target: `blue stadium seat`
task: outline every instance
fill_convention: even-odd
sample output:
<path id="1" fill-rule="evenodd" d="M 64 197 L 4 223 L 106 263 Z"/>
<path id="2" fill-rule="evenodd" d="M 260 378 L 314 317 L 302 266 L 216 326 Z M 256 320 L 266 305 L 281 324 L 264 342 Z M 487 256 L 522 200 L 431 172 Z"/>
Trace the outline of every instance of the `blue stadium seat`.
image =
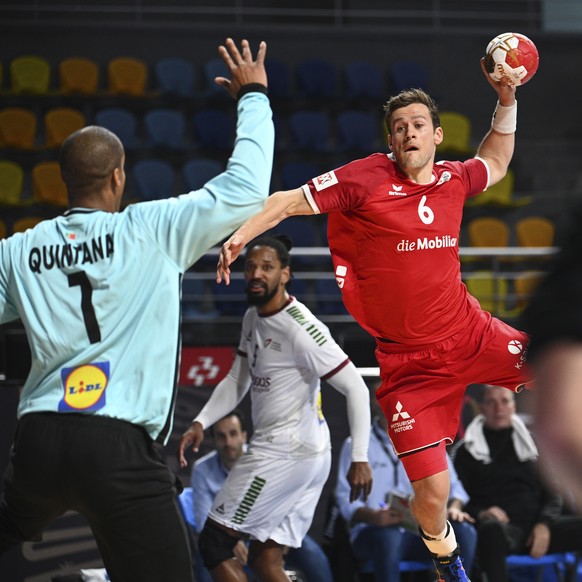
<path id="1" fill-rule="evenodd" d="M 272 98 L 285 100 L 292 98 L 292 71 L 290 66 L 282 60 L 267 58 L 265 62 L 265 67 L 268 79 L 268 86 L 269 96 Z"/>
<path id="2" fill-rule="evenodd" d="M 403 90 L 413 88 L 420 88 L 426 91 L 430 91 L 429 80 L 429 74 L 428 70 L 423 64 L 412 61 L 398 61 L 391 64 L 390 69 L 389 68 L 391 84 L 391 89 L 393 93 L 397 93 Z"/>
<path id="3" fill-rule="evenodd" d="M 575 571 L 578 563 L 578 556 L 572 552 L 547 554 L 539 558 L 533 558 L 528 555 L 511 555 L 506 558 L 507 566 L 512 575 L 512 580 L 544 582 L 549 579 L 553 581 L 564 582 L 572 578 L 568 576 L 568 572 Z"/>
<path id="4" fill-rule="evenodd" d="M 311 99 L 325 100 L 334 99 L 339 96 L 338 89 L 338 75 L 335 66 L 331 62 L 320 59 L 308 59 L 299 63 L 296 68 L 298 82 L 299 96 Z"/>
<path id="5" fill-rule="evenodd" d="M 162 92 L 169 95 L 174 95 L 182 97 L 189 97 L 194 95 L 197 82 L 196 70 L 193 63 L 181 57 L 167 57 L 158 60 L 155 66 L 155 71 L 157 82 L 157 88 Z"/>
<path id="6" fill-rule="evenodd" d="M 137 133 L 138 122 L 135 114 L 131 111 L 127 109 L 119 107 L 108 107 L 97 112 L 94 120 L 95 124 L 107 128 L 118 136 L 126 149 L 135 148 L 138 142 Z"/>
<path id="7" fill-rule="evenodd" d="M 221 57 L 214 57 L 205 62 L 203 67 L 205 87 L 204 86 L 203 94 L 209 97 L 215 98 L 216 97 L 230 98 L 226 90 L 215 84 L 214 78 L 221 77 L 230 78 L 230 73 L 226 65 Z"/>
<path id="8" fill-rule="evenodd" d="M 305 184 L 310 179 L 317 177 L 321 172 L 318 166 L 310 162 L 288 162 L 281 165 L 280 174 L 283 189 L 288 190 L 297 188 Z"/>
<path id="9" fill-rule="evenodd" d="M 382 118 L 375 114 L 357 110 L 346 110 L 338 114 L 336 119 L 336 123 L 338 134 L 338 148 L 344 150 L 355 150 L 361 153 L 370 153 L 379 151 L 382 147 Z"/>
<path id="10" fill-rule="evenodd" d="M 183 113 L 174 109 L 164 108 L 156 108 L 148 111 L 144 116 L 144 126 L 147 138 L 150 146 L 167 148 L 176 150 L 183 149 L 186 144 L 186 120 Z"/>
<path id="11" fill-rule="evenodd" d="M 224 165 L 217 160 L 205 158 L 196 158 L 185 163 L 182 168 L 182 177 L 187 191 L 197 190 L 203 187 L 208 181 L 224 171 Z"/>
<path id="12" fill-rule="evenodd" d="M 326 113 L 318 111 L 300 110 L 291 114 L 288 119 L 289 125 L 291 146 L 297 149 L 306 150 L 323 153 L 331 151 L 331 123 L 329 117 Z"/>
<path id="13" fill-rule="evenodd" d="M 233 147 L 235 134 L 236 123 L 232 115 L 223 110 L 211 108 L 204 108 L 197 111 L 193 117 L 194 137 L 198 145 L 202 148 L 206 148 L 223 151 L 231 151 Z"/>
<path id="14" fill-rule="evenodd" d="M 375 63 L 363 61 L 356 61 L 347 64 L 344 69 L 347 92 L 347 97 L 352 99 L 363 98 L 373 100 L 382 100 L 386 98 L 385 81 L 384 73 L 381 67 Z"/>
<path id="15" fill-rule="evenodd" d="M 167 198 L 173 196 L 175 181 L 175 173 L 173 168 L 170 163 L 159 159 L 147 159 L 136 162 L 132 168 L 132 175 L 137 196 L 142 200 L 153 200 Z"/>

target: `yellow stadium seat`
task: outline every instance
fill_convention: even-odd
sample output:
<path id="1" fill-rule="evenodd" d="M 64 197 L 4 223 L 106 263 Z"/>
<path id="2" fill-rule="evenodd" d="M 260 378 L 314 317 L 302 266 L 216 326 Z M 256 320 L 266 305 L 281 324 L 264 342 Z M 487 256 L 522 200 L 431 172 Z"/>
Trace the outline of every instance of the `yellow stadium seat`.
<path id="1" fill-rule="evenodd" d="M 443 131 L 443 142 L 437 148 L 437 152 L 453 152 L 463 154 L 474 154 L 475 150 L 471 145 L 472 129 L 472 125 L 470 119 L 465 115 L 459 112 L 453 111 L 444 111 L 439 113 L 441 124 Z"/>
<path id="2" fill-rule="evenodd" d="M 517 276 L 514 282 L 516 297 L 517 310 L 520 312 L 526 307 L 530 297 L 543 278 L 543 274 L 539 273 L 524 273 Z"/>
<path id="3" fill-rule="evenodd" d="M 470 246 L 477 247 L 505 247 L 509 245 L 510 233 L 509 227 L 505 221 L 494 217 L 483 217 L 476 218 L 469 222 L 467 229 L 468 233 Z"/>
<path id="4" fill-rule="evenodd" d="M 30 110 L 20 107 L 9 107 L 0 110 L 0 146 L 4 147 L 29 150 L 34 148 L 35 140 L 36 136 L 37 122 L 35 114 Z"/>
<path id="5" fill-rule="evenodd" d="M 108 82 L 109 91 L 114 94 L 124 94 L 136 96 L 141 96 L 145 95 L 148 76 L 148 68 L 143 60 L 131 57 L 117 57 L 109 61 L 107 66 Z"/>
<path id="6" fill-rule="evenodd" d="M 68 207 L 68 197 L 66 187 L 61 177 L 59 162 L 51 161 L 37 163 L 32 170 L 32 179 L 33 195 L 36 202 L 49 204 L 64 207 Z"/>
<path id="7" fill-rule="evenodd" d="M 510 167 L 503 179 L 495 184 L 488 187 L 488 189 L 474 197 L 468 199 L 465 205 L 470 206 L 488 205 L 513 208 L 525 206 L 531 202 L 531 196 L 521 196 L 516 198 L 514 195 L 514 188 L 515 176 Z"/>
<path id="8" fill-rule="evenodd" d="M 508 283 L 506 279 L 502 277 L 496 276 L 490 271 L 477 271 L 467 276 L 465 280 L 466 287 L 470 294 L 478 300 L 483 310 L 487 311 L 493 315 L 499 317 L 511 317 L 516 314 L 515 310 L 508 309 Z"/>
<path id="9" fill-rule="evenodd" d="M 10 64 L 11 84 L 11 88 L 14 93 L 29 93 L 46 94 L 49 90 L 51 78 L 51 69 L 50 62 L 43 57 L 35 55 L 25 55 L 14 58 Z"/>
<path id="10" fill-rule="evenodd" d="M 85 126 L 86 122 L 85 118 L 82 112 L 76 109 L 67 107 L 60 107 L 49 110 L 44 116 L 46 147 L 59 147 L 69 135 Z"/>
<path id="11" fill-rule="evenodd" d="M 0 204 L 13 206 L 21 204 L 24 174 L 23 168 L 18 164 L 12 161 L 6 160 L 0 160 Z"/>
<path id="12" fill-rule="evenodd" d="M 99 77 L 99 68 L 97 63 L 87 58 L 77 57 L 69 57 L 61 61 L 58 66 L 59 78 L 59 87 L 62 92 L 66 94 L 75 93 L 90 95 L 97 93 Z"/>
<path id="13" fill-rule="evenodd" d="M 523 218 L 517 221 L 515 227 L 517 242 L 520 246 L 527 247 L 550 247 L 554 245 L 555 226 L 552 220 L 544 217 L 532 216 Z"/>

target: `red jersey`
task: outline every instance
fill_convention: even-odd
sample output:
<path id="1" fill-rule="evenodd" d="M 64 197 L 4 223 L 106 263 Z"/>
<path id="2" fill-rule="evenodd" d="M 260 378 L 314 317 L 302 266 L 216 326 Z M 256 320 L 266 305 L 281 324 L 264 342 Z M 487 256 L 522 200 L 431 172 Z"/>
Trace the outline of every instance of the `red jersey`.
<path id="1" fill-rule="evenodd" d="M 434 166 L 431 184 L 418 184 L 408 179 L 389 155 L 379 153 L 353 162 L 311 180 L 302 188 L 314 211 L 328 214 L 328 239 L 337 281 L 346 307 L 357 322 L 373 336 L 413 345 L 429 344 L 447 338 L 463 327 L 470 313 L 480 308 L 478 302 L 469 295 L 461 279 L 458 244 L 463 208 L 466 198 L 483 191 L 488 186 L 488 169 L 484 161 L 476 158 L 463 162 L 439 162 Z"/>

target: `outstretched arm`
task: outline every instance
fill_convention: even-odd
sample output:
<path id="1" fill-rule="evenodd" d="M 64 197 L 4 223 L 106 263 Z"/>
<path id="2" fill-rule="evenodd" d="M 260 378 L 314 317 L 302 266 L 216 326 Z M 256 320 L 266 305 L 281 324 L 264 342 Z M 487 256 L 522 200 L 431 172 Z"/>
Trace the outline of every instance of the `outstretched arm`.
<path id="1" fill-rule="evenodd" d="M 228 286 L 230 282 L 230 265 L 238 256 L 248 242 L 264 232 L 274 227 L 289 216 L 314 214 L 314 211 L 305 197 L 302 188 L 292 190 L 275 192 L 268 197 L 263 210 L 246 221 L 222 246 L 217 267 L 217 283 L 221 283 L 223 278 Z"/>
<path id="2" fill-rule="evenodd" d="M 489 167 L 490 173 L 489 185 L 497 183 L 505 176 L 514 152 L 517 108 L 517 102 L 515 96 L 516 86 L 510 83 L 507 77 L 498 82 L 493 80 L 486 71 L 483 58 L 480 65 L 489 83 L 498 94 L 498 103 L 493 118 L 491 128 L 484 138 L 479 147 L 476 155 L 486 161 Z"/>

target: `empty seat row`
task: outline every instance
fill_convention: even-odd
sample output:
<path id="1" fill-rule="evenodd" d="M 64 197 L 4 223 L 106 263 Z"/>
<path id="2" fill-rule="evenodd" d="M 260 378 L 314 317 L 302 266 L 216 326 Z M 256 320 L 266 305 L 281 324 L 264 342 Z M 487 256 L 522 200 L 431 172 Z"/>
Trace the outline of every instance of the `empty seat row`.
<path id="1" fill-rule="evenodd" d="M 74 56 L 65 58 L 54 65 L 43 56 L 31 54 L 19 56 L 11 60 L 8 67 L 9 75 L 3 85 L 0 71 L 0 87 L 4 86 L 4 91 L 16 94 L 28 93 L 40 95 L 51 93 L 93 95 L 103 92 L 136 96 L 145 96 L 154 92 L 190 97 L 219 94 L 226 95 L 223 89 L 215 85 L 214 80 L 216 76 L 228 76 L 227 68 L 221 58 L 212 58 L 203 63 L 197 63 L 180 56 L 170 56 L 159 59 L 151 65 L 143 59 L 132 56 L 120 56 L 110 59 L 104 67 L 105 75 L 101 74 L 101 65 L 88 57 Z M 295 65 L 280 59 L 268 58 L 266 62 L 271 97 L 284 99 L 299 98 L 318 98 L 323 99 L 364 98 L 383 100 L 387 97 L 387 85 L 393 93 L 411 87 L 429 88 L 429 70 L 422 63 L 411 61 L 394 61 L 386 71 L 383 66 L 371 61 L 359 61 L 338 65 L 321 58 L 303 60 Z M 57 79 L 53 82 L 55 71 Z"/>
<path id="2" fill-rule="evenodd" d="M 471 247 L 510 247 L 512 242 L 512 230 L 510 226 L 505 220 L 495 217 L 486 216 L 472 219 L 467 225 L 468 242 Z M 547 217 L 537 216 L 527 216 L 517 220 L 514 225 L 515 241 L 518 246 L 525 247 L 553 247 L 556 229 L 553 221 Z"/>
<path id="3" fill-rule="evenodd" d="M 207 147 L 227 152 L 233 148 L 236 122 L 233 112 L 225 109 L 205 107 L 196 111 L 189 120 L 186 114 L 179 109 L 165 108 L 152 108 L 140 116 L 126 107 L 106 107 L 96 112 L 93 119 L 88 119 L 80 110 L 69 107 L 57 107 L 46 112 L 43 117 L 44 139 L 39 134 L 37 118 L 32 110 L 21 107 L 9 107 L 0 110 L 0 147 L 27 149 L 58 147 L 69 134 L 89 123 L 104 126 L 118 135 L 127 149 L 161 147 L 178 150 L 190 147 Z M 347 109 L 333 115 L 317 110 L 297 110 L 286 116 L 275 115 L 276 143 L 278 150 L 305 150 L 323 153 L 328 152 L 355 150 L 361 152 L 384 151 L 386 140 L 383 115 L 352 109 Z M 449 152 L 464 155 L 474 155 L 470 120 L 460 112 L 446 111 L 441 113 L 441 122 L 445 136 L 444 142 L 438 148 L 438 153 Z"/>
<path id="4" fill-rule="evenodd" d="M 166 198 L 178 193 L 177 186 L 186 191 L 199 189 L 210 179 L 224 171 L 225 167 L 224 163 L 217 160 L 205 158 L 197 158 L 187 161 L 181 168 L 181 180 L 178 180 L 173 166 L 167 161 L 156 159 L 146 159 L 136 162 L 127 168 L 130 178 L 130 187 L 126 188 L 128 199 L 137 198 L 143 200 Z M 31 183 L 29 193 L 25 187 L 26 173 L 21 165 L 11 160 L 0 160 L 0 206 L 28 206 L 34 204 L 46 204 L 64 207 L 68 205 L 66 187 L 61 177 L 59 163 L 53 160 L 39 162 L 33 166 L 30 173 Z"/>

